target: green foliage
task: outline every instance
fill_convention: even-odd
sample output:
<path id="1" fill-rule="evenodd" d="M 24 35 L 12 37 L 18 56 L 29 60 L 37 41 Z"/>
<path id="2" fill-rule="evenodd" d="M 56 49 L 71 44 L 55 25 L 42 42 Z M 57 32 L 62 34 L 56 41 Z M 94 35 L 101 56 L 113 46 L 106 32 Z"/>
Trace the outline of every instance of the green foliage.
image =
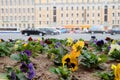
<path id="1" fill-rule="evenodd" d="M 97 76 L 101 78 L 103 80 L 114 80 L 114 76 L 113 71 L 109 71 L 111 72 L 97 72 L 96 75 Z"/>
<path id="2" fill-rule="evenodd" d="M 13 68 L 9 66 L 7 68 L 7 72 L 5 73 L 0 74 L 0 78 L 6 80 L 27 80 L 27 79 L 23 73 L 17 69 L 15 68 Z M 14 75 L 13 74 L 14 71 Z M 14 76 L 14 78 L 12 77 Z"/>
<path id="3" fill-rule="evenodd" d="M 61 62 L 62 58 L 68 51 L 64 48 L 61 46 L 58 48 L 53 48 L 48 51 L 48 55 L 49 59 L 53 54 L 54 63 L 57 65 L 61 65 L 62 63 Z"/>
<path id="4" fill-rule="evenodd" d="M 115 60 L 120 60 L 120 50 L 115 49 L 110 53 L 110 57 L 114 59 Z"/>
<path id="5" fill-rule="evenodd" d="M 58 75 L 59 76 L 61 80 L 69 80 L 69 77 L 71 72 L 67 67 L 63 67 L 59 66 L 58 68 L 52 67 L 54 68 L 50 68 L 50 72 L 51 72 Z"/>
<path id="6" fill-rule="evenodd" d="M 87 50 L 83 50 L 82 54 L 81 55 L 81 62 L 80 63 L 84 66 L 88 68 L 95 68 L 99 66 L 99 64 L 104 63 L 107 59 L 106 55 L 99 55 L 99 56 L 95 54 L 94 55 L 91 51 Z"/>
<path id="7" fill-rule="evenodd" d="M 20 53 L 20 54 L 13 54 L 9 57 L 12 57 L 10 58 L 19 62 L 26 61 L 26 63 L 29 63 L 30 61 L 28 56 L 26 55 L 28 54 L 25 54 Z M 19 55 L 21 54 L 22 54 L 23 55 Z"/>
<path id="8" fill-rule="evenodd" d="M 0 57 L 3 56 L 9 56 L 12 52 L 13 51 L 13 47 L 14 43 L 10 42 L 4 42 L 0 43 Z"/>

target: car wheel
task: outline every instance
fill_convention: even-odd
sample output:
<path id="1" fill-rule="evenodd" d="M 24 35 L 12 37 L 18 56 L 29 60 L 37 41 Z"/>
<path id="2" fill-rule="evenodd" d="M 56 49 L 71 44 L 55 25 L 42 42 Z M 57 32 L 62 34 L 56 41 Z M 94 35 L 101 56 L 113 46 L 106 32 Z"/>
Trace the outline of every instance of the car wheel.
<path id="1" fill-rule="evenodd" d="M 117 34 L 115 33 L 114 31 L 113 35 Z"/>
<path id="2" fill-rule="evenodd" d="M 24 33 L 25 36 L 29 36 L 29 34 L 28 33 Z"/>
<path id="3" fill-rule="evenodd" d="M 106 32 L 103 32 L 104 35 Z"/>
<path id="4" fill-rule="evenodd" d="M 39 33 L 40 36 L 42 36 L 42 33 Z"/>
<path id="5" fill-rule="evenodd" d="M 94 32 L 91 32 L 91 34 L 94 34 Z"/>

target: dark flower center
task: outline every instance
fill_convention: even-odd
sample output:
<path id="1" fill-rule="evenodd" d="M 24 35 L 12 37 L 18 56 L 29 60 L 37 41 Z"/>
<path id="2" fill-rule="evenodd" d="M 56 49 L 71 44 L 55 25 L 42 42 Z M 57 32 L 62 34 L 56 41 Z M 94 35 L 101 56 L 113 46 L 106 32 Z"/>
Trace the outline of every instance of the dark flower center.
<path id="1" fill-rule="evenodd" d="M 67 63 L 70 62 L 70 58 L 66 58 L 68 59 L 65 60 Z"/>
<path id="2" fill-rule="evenodd" d="M 71 67 L 74 68 L 75 66 L 75 64 L 73 63 L 71 63 Z"/>

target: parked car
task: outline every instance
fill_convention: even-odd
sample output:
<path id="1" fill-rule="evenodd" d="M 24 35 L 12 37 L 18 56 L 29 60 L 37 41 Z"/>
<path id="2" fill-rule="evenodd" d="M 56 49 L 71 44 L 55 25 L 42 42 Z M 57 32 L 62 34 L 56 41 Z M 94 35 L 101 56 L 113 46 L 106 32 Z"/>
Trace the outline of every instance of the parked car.
<path id="1" fill-rule="evenodd" d="M 47 35 L 55 35 L 60 34 L 59 31 L 55 30 L 57 29 L 51 28 L 39 28 L 40 31 L 45 31 Z"/>
<path id="2" fill-rule="evenodd" d="M 24 29 L 26 30 L 22 30 L 21 33 L 24 35 L 28 35 L 26 36 L 33 35 L 38 35 L 42 36 L 46 35 L 46 32 L 38 30 L 39 29 Z"/>
<path id="3" fill-rule="evenodd" d="M 57 28 L 57 30 L 58 30 L 62 33 L 68 33 L 68 30 L 64 28 Z"/>
<path id="4" fill-rule="evenodd" d="M 107 32 L 105 31 L 103 26 L 93 26 L 89 29 L 88 33 L 103 33 L 103 34 Z"/>
<path id="5" fill-rule="evenodd" d="M 120 34 L 120 27 L 115 27 L 117 28 L 114 28 L 108 31 L 111 35 L 118 34 Z"/>

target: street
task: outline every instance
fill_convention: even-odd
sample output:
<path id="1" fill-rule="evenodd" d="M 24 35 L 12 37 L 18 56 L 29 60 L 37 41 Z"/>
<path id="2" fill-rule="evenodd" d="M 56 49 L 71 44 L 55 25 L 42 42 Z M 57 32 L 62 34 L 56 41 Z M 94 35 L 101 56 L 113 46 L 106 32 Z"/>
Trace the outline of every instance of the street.
<path id="1" fill-rule="evenodd" d="M 120 34 L 111 35 L 109 34 L 95 34 L 81 33 L 64 33 L 66 34 L 54 35 L 48 35 L 44 36 L 45 40 L 47 38 L 51 38 L 64 39 L 68 37 L 71 37 L 73 39 L 81 39 L 79 38 L 86 40 L 86 41 L 90 40 L 91 36 L 96 36 L 98 40 L 99 39 L 105 39 L 106 37 L 110 37 L 114 39 L 120 39 Z M 13 39 L 13 40 L 18 39 L 27 40 L 30 36 L 34 39 L 41 38 L 43 37 L 38 35 L 33 35 L 27 36 L 23 35 L 20 33 L 0 33 L 0 38 L 5 39 L 3 40 Z"/>

